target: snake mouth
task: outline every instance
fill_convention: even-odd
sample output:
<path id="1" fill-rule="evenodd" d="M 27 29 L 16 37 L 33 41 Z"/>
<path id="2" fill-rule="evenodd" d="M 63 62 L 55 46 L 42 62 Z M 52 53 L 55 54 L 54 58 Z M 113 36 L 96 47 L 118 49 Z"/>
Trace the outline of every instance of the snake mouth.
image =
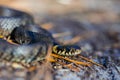
<path id="1" fill-rule="evenodd" d="M 81 53 L 81 48 L 79 46 L 71 45 L 62 45 L 64 46 L 60 45 L 54 45 L 52 51 L 54 52 L 52 53 L 58 54 L 64 56 L 73 56 L 77 55 Z"/>

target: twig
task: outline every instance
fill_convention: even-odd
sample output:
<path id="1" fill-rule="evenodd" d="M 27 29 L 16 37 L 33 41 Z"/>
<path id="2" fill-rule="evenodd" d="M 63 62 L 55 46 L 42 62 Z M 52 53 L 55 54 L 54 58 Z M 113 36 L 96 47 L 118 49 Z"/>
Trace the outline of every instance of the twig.
<path id="1" fill-rule="evenodd" d="M 55 26 L 53 24 L 49 22 L 50 23 L 47 23 L 40 25 L 41 27 L 47 30 L 49 30 L 53 28 Z"/>
<path id="2" fill-rule="evenodd" d="M 53 37 L 57 38 L 62 37 L 68 36 L 72 34 L 69 32 L 61 32 L 63 33 L 59 33 L 53 34 Z"/>
<path id="3" fill-rule="evenodd" d="M 68 40 L 64 41 L 64 44 L 71 44 L 69 43 L 74 44 L 80 41 L 81 40 L 89 38 L 97 35 L 97 32 L 93 31 L 88 31 L 90 32 L 85 32 L 80 35 L 75 36 L 75 37 L 70 40 Z"/>

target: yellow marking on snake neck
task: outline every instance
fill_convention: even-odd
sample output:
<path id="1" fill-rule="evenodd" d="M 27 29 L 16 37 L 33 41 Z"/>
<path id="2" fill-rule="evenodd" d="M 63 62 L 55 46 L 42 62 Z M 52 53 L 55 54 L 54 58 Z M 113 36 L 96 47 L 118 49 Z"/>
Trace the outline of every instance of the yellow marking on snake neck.
<path id="1" fill-rule="evenodd" d="M 57 49 L 58 45 L 53 46 L 53 49 L 52 49 L 54 53 L 57 53 Z"/>

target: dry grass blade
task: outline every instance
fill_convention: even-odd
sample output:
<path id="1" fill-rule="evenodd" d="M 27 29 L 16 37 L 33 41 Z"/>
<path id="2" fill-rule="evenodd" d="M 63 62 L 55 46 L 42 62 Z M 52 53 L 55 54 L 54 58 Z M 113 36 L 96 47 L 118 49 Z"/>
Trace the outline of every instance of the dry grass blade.
<path id="1" fill-rule="evenodd" d="M 40 25 L 41 27 L 47 30 L 49 30 L 53 28 L 55 26 L 51 23 L 47 23 Z"/>
<path id="2" fill-rule="evenodd" d="M 53 37 L 56 38 L 63 37 L 71 35 L 71 33 L 69 32 L 61 32 L 63 33 L 59 33 L 53 34 Z"/>
<path id="3" fill-rule="evenodd" d="M 84 62 L 82 62 L 70 59 L 69 58 L 58 55 L 54 54 L 51 54 L 51 56 L 54 56 L 52 57 L 63 59 L 67 61 L 72 62 L 72 63 L 81 65 L 86 66 L 91 66 L 91 64 Z"/>
<path id="4" fill-rule="evenodd" d="M 80 55 L 78 56 L 83 59 L 96 65 L 104 68 L 104 66 L 93 61 L 84 57 Z"/>
<path id="5" fill-rule="evenodd" d="M 88 31 L 90 32 L 85 32 L 80 35 L 76 36 L 70 40 L 68 40 L 64 41 L 64 44 L 71 44 L 69 43 L 74 44 L 80 41 L 81 40 L 87 39 L 88 38 L 93 37 L 97 35 L 97 32 L 93 31 Z"/>

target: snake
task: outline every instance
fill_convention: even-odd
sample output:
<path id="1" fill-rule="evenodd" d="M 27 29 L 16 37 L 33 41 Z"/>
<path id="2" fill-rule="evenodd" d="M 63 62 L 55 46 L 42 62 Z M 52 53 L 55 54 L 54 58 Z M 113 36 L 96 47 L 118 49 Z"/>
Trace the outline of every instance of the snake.
<path id="1" fill-rule="evenodd" d="M 5 61 L 21 63 L 21 64 L 29 66 L 31 65 L 35 65 L 35 63 L 44 59 L 47 54 L 49 46 L 50 45 L 52 45 L 52 53 L 63 56 L 73 56 L 77 55 L 81 53 L 81 48 L 79 46 L 75 45 L 63 45 L 56 41 L 53 37 L 51 33 L 45 29 L 42 28 L 34 22 L 34 18 L 29 14 L 25 12 L 20 11 L 10 8 L 2 6 L 0 6 L 0 36 L 2 36 L 2 38 L 0 38 L 0 61 Z M 9 38 L 14 42 L 18 44 L 19 45 L 9 43 L 9 42 L 4 39 L 8 39 Z"/>

